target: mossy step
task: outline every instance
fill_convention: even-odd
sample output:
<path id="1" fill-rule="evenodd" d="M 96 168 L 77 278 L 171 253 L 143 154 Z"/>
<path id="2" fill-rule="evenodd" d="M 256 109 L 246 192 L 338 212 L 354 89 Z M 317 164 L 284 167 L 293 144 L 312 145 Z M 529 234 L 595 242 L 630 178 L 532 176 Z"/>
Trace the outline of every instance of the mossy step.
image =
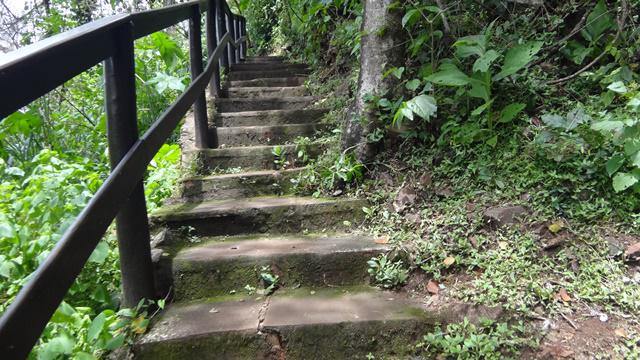
<path id="1" fill-rule="evenodd" d="M 283 170 L 270 170 L 247 172 L 232 174 L 225 174 L 193 177 L 187 178 L 182 181 L 181 194 L 182 198 L 189 201 L 201 201 L 205 199 L 218 199 L 218 200 L 269 195 L 277 195 L 290 193 L 294 184 L 290 181 L 297 177 L 304 168 L 294 168 Z"/>
<path id="2" fill-rule="evenodd" d="M 285 358 L 289 360 L 306 359 L 365 359 L 369 353 L 381 359 L 405 359 L 415 352 L 414 343 L 424 334 L 432 330 L 437 323 L 446 321 L 446 316 L 425 310 L 424 306 L 412 300 L 403 299 L 396 293 L 357 288 L 348 290 L 338 289 L 300 289 L 290 292 L 278 291 L 268 299 L 244 298 L 205 301 L 188 304 L 172 304 L 161 316 L 148 333 L 139 339 L 132 348 L 137 359 L 252 359 Z M 275 354 L 283 357 L 271 357 Z"/>
<path id="3" fill-rule="evenodd" d="M 230 69 L 232 73 L 238 71 L 249 71 L 266 70 L 264 71 L 273 70 L 308 70 L 309 68 L 306 64 L 296 63 L 269 62 L 268 62 L 245 62 L 231 65 Z"/>
<path id="4" fill-rule="evenodd" d="M 286 59 L 282 56 L 247 56 L 243 61 L 243 63 L 251 63 L 274 62 L 279 63 L 277 62 L 282 62 Z"/>
<path id="5" fill-rule="evenodd" d="M 389 250 L 388 246 L 376 243 L 374 238 L 361 235 L 309 235 L 289 234 L 288 235 L 242 236 L 204 239 L 201 244 L 183 249 L 174 257 L 172 266 L 174 297 L 179 300 L 191 300 L 226 294 L 233 291 L 241 291 L 246 285 L 261 288 L 260 274 L 266 266 L 271 274 L 279 276 L 277 285 L 287 287 L 312 286 L 338 286 L 367 284 L 369 279 L 367 261 L 382 252 Z"/>
<path id="6" fill-rule="evenodd" d="M 287 77 L 304 76 L 309 74 L 310 70 L 306 68 L 287 68 L 283 69 L 275 69 L 271 70 L 269 69 L 253 70 L 231 71 L 228 76 L 231 81 L 251 80 L 261 78 L 274 78 Z"/>
<path id="7" fill-rule="evenodd" d="M 254 126 L 220 127 L 211 129 L 212 134 L 215 130 L 215 136 L 217 136 L 219 146 L 232 146 L 271 145 L 282 144 L 292 142 L 297 138 L 301 136 L 312 136 L 326 127 L 324 124 L 314 123 L 308 123 L 306 124 L 294 124 L 276 125 Z"/>
<path id="8" fill-rule="evenodd" d="M 306 88 L 303 86 L 283 86 L 281 87 L 234 87 L 226 90 L 227 96 L 234 98 L 268 97 L 283 97 L 304 96 L 308 94 Z"/>
<path id="9" fill-rule="evenodd" d="M 307 77 L 299 76 L 292 77 L 286 77 L 270 78 L 266 77 L 258 78 L 250 80 L 242 80 L 230 81 L 230 87 L 268 87 L 297 86 L 304 85 Z"/>
<path id="10" fill-rule="evenodd" d="M 252 98 L 223 98 L 217 99 L 215 103 L 217 111 L 221 113 L 228 112 L 238 112 L 264 110 L 277 110 L 282 109 L 295 110 L 304 109 L 313 103 L 316 98 L 312 96 L 296 96 L 292 97 L 274 97 Z"/>
<path id="11" fill-rule="evenodd" d="M 228 147 L 213 149 L 200 149 L 183 152 L 187 162 L 197 162 L 203 171 L 213 171 L 240 168 L 246 170 L 276 170 L 275 160 L 277 159 L 273 152 L 274 146 L 264 145 L 258 146 Z M 284 150 L 285 154 L 282 160 L 286 159 L 289 163 L 288 167 L 295 167 L 304 165 L 297 157 L 297 145 L 279 145 Z M 309 144 L 305 149 L 309 158 L 314 158 L 322 151 L 322 147 L 318 144 Z"/>
<path id="12" fill-rule="evenodd" d="M 238 126 L 264 126 L 269 125 L 313 123 L 319 122 L 328 111 L 325 109 L 308 109 L 296 110 L 284 109 L 282 110 L 272 110 L 246 111 L 230 113 L 220 113 L 216 115 L 215 121 L 217 127 Z"/>
<path id="13" fill-rule="evenodd" d="M 155 225 L 164 226 L 171 229 L 192 228 L 192 235 L 202 236 L 231 235 L 253 233 L 290 233 L 309 230 L 314 231 L 336 231 L 350 227 L 350 222 L 360 222 L 363 218 L 362 207 L 366 205 L 366 201 L 358 199 L 334 199 L 303 197 L 255 197 L 253 198 L 218 200 L 164 206 L 151 214 L 151 220 Z"/>

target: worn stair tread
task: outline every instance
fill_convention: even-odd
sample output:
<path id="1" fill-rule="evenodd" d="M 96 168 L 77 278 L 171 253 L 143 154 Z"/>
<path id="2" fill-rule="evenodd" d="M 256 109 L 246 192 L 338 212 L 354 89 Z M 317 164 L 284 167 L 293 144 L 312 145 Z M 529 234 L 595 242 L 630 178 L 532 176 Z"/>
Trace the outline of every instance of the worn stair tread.
<path id="1" fill-rule="evenodd" d="M 252 80 L 234 80 L 230 81 L 230 87 L 253 87 L 260 86 L 264 87 L 281 86 L 297 86 L 304 85 L 306 80 L 306 76 L 294 76 L 292 77 L 275 77 L 269 78 L 267 77 L 251 79 Z"/>
<path id="2" fill-rule="evenodd" d="M 227 332 L 258 332 L 258 329 L 277 329 L 283 327 L 292 327 L 303 328 L 309 326 L 333 324 L 383 322 L 409 320 L 435 323 L 436 317 L 428 313 L 420 304 L 401 298 L 395 293 L 358 287 L 353 291 L 344 291 L 340 289 L 300 289 L 290 292 L 277 292 L 268 301 L 242 297 L 234 301 L 220 301 L 212 300 L 183 304 L 179 303 L 170 305 L 149 332 L 139 339 L 136 345 L 141 346 L 162 342 L 173 342 L 191 338 L 195 338 Z"/>
<path id="3" fill-rule="evenodd" d="M 241 71 L 272 70 L 290 69 L 293 70 L 301 69 L 308 70 L 309 66 L 305 64 L 297 63 L 271 62 L 242 62 L 244 63 L 232 64 L 230 67 L 230 72 Z"/>
<path id="4" fill-rule="evenodd" d="M 302 109 L 298 110 L 286 109 L 268 110 L 246 111 L 227 113 L 218 113 L 216 116 L 216 126 L 247 126 L 270 125 L 297 123 L 306 123 L 319 122 L 324 115 L 329 111 L 325 109 Z"/>
<path id="5" fill-rule="evenodd" d="M 186 248 L 180 251 L 174 258 L 175 263 L 187 263 L 210 262 L 220 260 L 236 260 L 240 258 L 256 258 L 275 257 L 285 255 L 306 254 L 323 255 L 341 253 L 368 252 L 377 251 L 381 252 L 390 249 L 387 245 L 376 243 L 375 238 L 369 236 L 354 234 L 347 235 L 343 234 L 337 235 L 309 235 L 288 234 L 284 235 L 256 236 L 243 235 L 230 237 L 219 237 L 205 238 L 199 245 Z"/>
<path id="6" fill-rule="evenodd" d="M 288 77 L 305 76 L 309 74 L 310 70 L 307 68 L 285 68 L 281 69 L 274 69 L 254 70 L 250 70 L 234 71 L 230 72 L 228 76 L 230 81 L 247 80 L 262 78 L 275 78 Z"/>
<path id="7" fill-rule="evenodd" d="M 304 169 L 303 167 L 280 170 L 273 170 L 251 171 L 229 174 L 188 177 L 182 180 L 181 200 L 201 200 L 207 197 L 211 198 L 222 199 L 250 197 L 288 193 L 293 186 L 291 180 L 300 174 Z"/>
<path id="8" fill-rule="evenodd" d="M 194 158 L 198 158 L 203 170 L 208 170 L 214 172 L 218 172 L 221 170 L 234 169 L 239 168 L 245 170 L 276 170 L 275 162 L 276 158 L 273 153 L 273 149 L 279 145 L 284 151 L 286 155 L 284 157 L 289 162 L 288 167 L 296 167 L 304 165 L 301 159 L 297 157 L 298 150 L 298 146 L 294 144 L 275 144 L 273 145 L 262 145 L 240 146 L 222 147 L 214 149 L 197 149 L 184 152 L 185 159 Z M 325 148 L 323 144 L 317 143 L 312 143 L 304 147 L 309 160 L 317 157 Z"/>
<path id="9" fill-rule="evenodd" d="M 215 129 L 219 145 L 232 146 L 272 145 L 292 142 L 297 138 L 301 136 L 312 136 L 326 127 L 325 125 L 316 123 L 308 123 L 304 124 L 290 124 L 257 126 L 245 126 L 219 127 Z"/>
<path id="10" fill-rule="evenodd" d="M 337 199 L 306 197 L 287 196 L 265 196 L 249 198 L 218 200 L 211 200 L 194 203 L 189 203 L 170 205 L 162 207 L 151 214 L 152 219 L 159 221 L 175 221 L 220 216 L 231 213 L 243 212 L 248 211 L 283 207 L 330 206 L 338 204 L 360 204 L 363 200 L 355 199 Z"/>
<path id="11" fill-rule="evenodd" d="M 227 95 L 231 97 L 247 98 L 254 97 L 265 97 L 286 96 L 290 97 L 295 96 L 306 96 L 308 92 L 305 86 L 300 85 L 298 86 L 279 86 L 268 87 L 264 86 L 248 87 L 232 87 L 226 90 Z"/>

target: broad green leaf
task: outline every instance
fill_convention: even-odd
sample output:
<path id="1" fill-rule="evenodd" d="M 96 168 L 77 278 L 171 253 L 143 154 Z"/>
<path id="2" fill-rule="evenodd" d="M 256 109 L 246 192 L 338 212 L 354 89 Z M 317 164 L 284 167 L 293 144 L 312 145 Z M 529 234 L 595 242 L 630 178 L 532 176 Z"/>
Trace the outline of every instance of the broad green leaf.
<path id="1" fill-rule="evenodd" d="M 412 79 L 405 84 L 405 86 L 408 90 L 415 91 L 420 85 L 420 80 L 416 79 Z"/>
<path id="2" fill-rule="evenodd" d="M 498 135 L 495 135 L 486 141 L 486 144 L 492 147 L 495 147 L 497 145 Z"/>
<path id="3" fill-rule="evenodd" d="M 621 81 L 617 81 L 612 83 L 606 88 L 614 92 L 622 94 L 626 93 L 628 90 L 624 83 Z"/>
<path id="4" fill-rule="evenodd" d="M 63 355 L 69 355 L 73 350 L 75 343 L 73 339 L 66 335 L 60 335 L 53 338 L 41 346 L 39 349 L 37 356 L 38 359 L 49 360 L 59 359 Z"/>
<path id="5" fill-rule="evenodd" d="M 638 183 L 639 179 L 631 173 L 623 173 L 619 172 L 614 176 L 613 181 L 613 187 L 616 192 L 620 192 L 625 190 Z"/>
<path id="6" fill-rule="evenodd" d="M 624 150 L 626 155 L 630 157 L 631 156 L 639 151 L 640 151 L 640 139 L 627 139 L 624 144 Z"/>
<path id="7" fill-rule="evenodd" d="M 120 347 L 124 344 L 125 338 L 125 334 L 120 334 L 108 340 L 105 345 L 106 350 L 112 351 Z"/>
<path id="8" fill-rule="evenodd" d="M 629 100 L 629 101 L 627 104 L 627 106 L 637 109 L 640 107 L 640 94 L 637 94 L 636 96 Z"/>
<path id="9" fill-rule="evenodd" d="M 409 9 L 405 14 L 402 19 L 402 26 L 403 28 L 407 28 L 407 26 L 411 26 L 417 21 L 420 16 L 419 10 L 415 9 Z"/>
<path id="10" fill-rule="evenodd" d="M 473 110 L 471 113 L 472 116 L 478 116 L 481 114 L 488 108 L 492 105 L 493 101 L 492 99 L 491 101 L 487 102 Z"/>
<path id="11" fill-rule="evenodd" d="M 488 88 L 486 83 L 482 81 L 475 78 L 470 78 L 470 83 L 471 87 L 468 92 L 469 96 L 482 99 L 486 102 L 489 102 L 490 96 L 490 89 Z"/>
<path id="12" fill-rule="evenodd" d="M 515 117 L 517 115 L 524 109 L 526 105 L 522 103 L 512 103 L 504 108 L 501 112 L 500 118 L 499 118 L 498 122 L 502 123 L 506 123 L 512 121 Z"/>
<path id="13" fill-rule="evenodd" d="M 640 151 L 637 152 L 629 156 L 630 160 L 632 165 L 638 168 L 640 168 Z"/>
<path id="14" fill-rule="evenodd" d="M 456 67 L 455 65 L 451 64 L 444 64 L 440 68 L 441 70 L 427 77 L 426 80 L 434 83 L 439 85 L 452 86 L 464 86 L 470 83 L 470 78 Z"/>
<path id="15" fill-rule="evenodd" d="M 567 122 L 565 118 L 559 115 L 555 114 L 546 114 L 541 116 L 541 120 L 548 126 L 555 128 L 565 128 L 565 126 Z"/>
<path id="16" fill-rule="evenodd" d="M 436 113 L 437 109 L 436 101 L 433 97 L 426 95 L 419 95 L 410 100 L 406 104 L 407 108 L 417 115 L 426 120 L 428 120 Z"/>
<path id="17" fill-rule="evenodd" d="M 89 262 L 98 263 L 103 263 L 106 258 L 108 255 L 109 251 L 109 247 L 106 243 L 105 241 L 100 241 L 90 256 L 88 260 Z"/>
<path id="18" fill-rule="evenodd" d="M 625 125 L 623 121 L 611 120 L 604 120 L 606 121 L 602 121 L 594 123 L 591 126 L 592 129 L 598 131 L 618 131 L 623 129 Z"/>
<path id="19" fill-rule="evenodd" d="M 472 71 L 477 72 L 487 72 L 491 64 L 500 56 L 499 53 L 494 50 L 489 50 L 475 61 Z"/>
<path id="20" fill-rule="evenodd" d="M 582 107 L 578 106 L 569 112 L 566 117 L 567 121 L 567 129 L 570 130 L 576 128 L 578 125 L 586 123 L 591 121 L 591 117 L 586 113 Z"/>
<path id="21" fill-rule="evenodd" d="M 516 46 L 508 50 L 505 56 L 504 63 L 500 71 L 493 79 L 497 81 L 514 74 L 523 68 L 530 62 L 532 61 L 534 57 L 540 50 L 543 44 L 541 41 L 532 41 Z"/>
<path id="22" fill-rule="evenodd" d="M 87 341 L 92 342 L 98 338 L 103 329 L 104 325 L 106 321 L 106 316 L 104 312 L 102 312 L 96 316 L 91 323 L 87 331 Z"/>
<path id="23" fill-rule="evenodd" d="M 592 12 L 588 15 L 585 28 L 581 31 L 581 35 L 587 40 L 591 42 L 595 41 L 606 31 L 615 25 L 604 1 L 603 0 L 599 0 Z"/>
<path id="24" fill-rule="evenodd" d="M 453 45 L 456 49 L 456 55 L 461 58 L 466 58 L 473 55 L 481 56 L 485 53 L 486 49 L 486 35 L 472 35 L 463 37 L 457 40 Z"/>
<path id="25" fill-rule="evenodd" d="M 616 154 L 607 161 L 606 165 L 606 169 L 607 173 L 610 177 L 618 171 L 624 163 L 625 158 L 624 156 L 620 154 Z"/>

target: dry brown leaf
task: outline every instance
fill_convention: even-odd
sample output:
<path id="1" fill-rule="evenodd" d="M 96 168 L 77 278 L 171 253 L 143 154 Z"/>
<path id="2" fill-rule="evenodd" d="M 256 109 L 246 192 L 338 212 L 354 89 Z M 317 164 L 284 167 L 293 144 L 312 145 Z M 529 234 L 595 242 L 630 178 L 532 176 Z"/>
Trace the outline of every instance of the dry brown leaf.
<path id="1" fill-rule="evenodd" d="M 450 257 L 446 257 L 443 262 L 447 266 L 449 266 L 455 263 L 456 259 L 454 257 L 448 256 Z"/>
<path id="2" fill-rule="evenodd" d="M 504 241 L 499 241 L 498 244 L 499 248 L 502 249 L 506 249 L 508 246 L 508 242 Z"/>
<path id="3" fill-rule="evenodd" d="M 375 241 L 376 244 L 388 244 L 389 242 L 389 236 L 382 236 L 384 237 L 377 238 Z"/>
<path id="4" fill-rule="evenodd" d="M 626 338 L 627 336 L 625 329 L 621 328 L 618 328 L 614 330 L 615 335 L 618 335 L 616 336 L 621 337 Z"/>
<path id="5" fill-rule="evenodd" d="M 427 291 L 430 293 L 435 295 L 439 293 L 440 287 L 439 289 L 439 284 L 438 282 L 434 280 L 430 280 L 427 285 Z"/>
<path id="6" fill-rule="evenodd" d="M 569 302 L 572 300 L 570 296 L 564 288 L 561 288 L 558 293 L 557 296 L 564 302 Z"/>

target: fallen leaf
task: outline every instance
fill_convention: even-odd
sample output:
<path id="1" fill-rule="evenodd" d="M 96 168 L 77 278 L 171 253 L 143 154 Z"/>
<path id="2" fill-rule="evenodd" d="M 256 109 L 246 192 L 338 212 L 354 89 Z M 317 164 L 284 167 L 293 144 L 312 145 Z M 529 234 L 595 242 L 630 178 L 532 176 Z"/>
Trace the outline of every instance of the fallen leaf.
<path id="1" fill-rule="evenodd" d="M 382 236 L 384 237 L 377 238 L 375 241 L 376 244 L 388 244 L 389 242 L 389 237 L 387 236 Z"/>
<path id="2" fill-rule="evenodd" d="M 434 280 L 430 280 L 427 285 L 427 291 L 430 293 L 435 295 L 439 293 L 440 287 L 439 289 L 439 284 L 438 282 Z"/>
<path id="3" fill-rule="evenodd" d="M 621 328 L 618 328 L 614 330 L 615 335 L 618 335 L 616 336 L 621 337 L 626 338 L 627 336 L 625 329 Z"/>
<path id="4" fill-rule="evenodd" d="M 557 296 L 564 302 L 569 302 L 572 300 L 570 296 L 564 288 L 561 288 L 558 293 Z"/>
<path id="5" fill-rule="evenodd" d="M 456 259 L 454 257 L 448 256 L 450 257 L 446 257 L 443 262 L 447 266 L 449 266 L 455 263 Z"/>
<path id="6" fill-rule="evenodd" d="M 549 231 L 555 234 L 562 230 L 563 226 L 564 225 L 560 222 L 554 222 L 548 226 Z"/>
<path id="7" fill-rule="evenodd" d="M 498 244 L 499 248 L 502 249 L 506 249 L 508 246 L 508 242 L 504 241 L 499 241 Z"/>
<path id="8" fill-rule="evenodd" d="M 219 311 L 217 308 L 213 307 L 214 308 L 210 309 L 209 313 L 218 313 Z"/>

